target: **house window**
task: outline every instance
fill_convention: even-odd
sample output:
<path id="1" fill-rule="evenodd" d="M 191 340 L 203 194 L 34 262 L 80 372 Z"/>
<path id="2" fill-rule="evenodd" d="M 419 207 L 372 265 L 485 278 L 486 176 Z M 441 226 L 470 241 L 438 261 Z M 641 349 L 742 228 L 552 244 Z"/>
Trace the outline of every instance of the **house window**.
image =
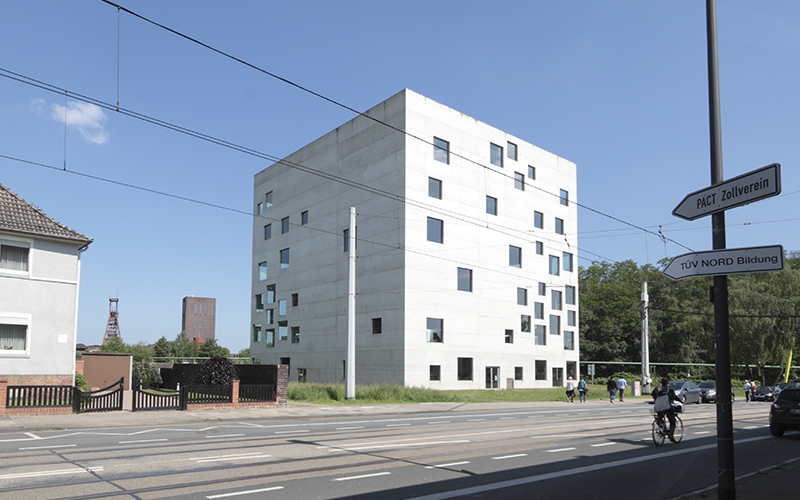
<path id="1" fill-rule="evenodd" d="M 295 326 L 296 327 L 291 327 L 291 343 L 296 344 L 300 343 L 300 328 Z"/>
<path id="2" fill-rule="evenodd" d="M 457 287 L 459 291 L 465 291 L 472 292 L 472 270 L 464 268 L 457 268 Z"/>
<path id="3" fill-rule="evenodd" d="M 497 198 L 486 195 L 486 213 L 497 216 L 498 211 L 498 207 Z"/>
<path id="4" fill-rule="evenodd" d="M 540 302 L 535 302 L 534 305 L 534 318 L 537 319 L 544 319 L 544 303 Z"/>
<path id="5" fill-rule="evenodd" d="M 434 137 L 434 159 L 449 165 L 449 142 L 438 138 Z"/>
<path id="6" fill-rule="evenodd" d="M 531 319 L 530 315 L 521 315 L 521 332 L 531 332 Z"/>
<path id="7" fill-rule="evenodd" d="M 268 208 L 272 206 L 273 206 L 273 192 L 270 192 L 266 193 L 266 203 L 265 207 Z"/>
<path id="8" fill-rule="evenodd" d="M 549 274 L 558 276 L 560 274 L 559 261 L 559 257 L 551 255 L 549 257 Z"/>
<path id="9" fill-rule="evenodd" d="M 305 368 L 298 368 L 297 370 L 298 382 L 301 383 L 305 383 L 307 380 L 307 369 Z"/>
<path id="10" fill-rule="evenodd" d="M 308 222 L 308 211 L 305 211 L 301 212 L 301 225 L 306 225 Z"/>
<path id="11" fill-rule="evenodd" d="M 564 333 L 564 349 L 567 350 L 574 350 L 574 332 L 565 330 Z"/>
<path id="12" fill-rule="evenodd" d="M 443 243 L 443 221 L 435 218 L 427 217 L 427 240 L 432 242 L 439 243 Z"/>
<path id="13" fill-rule="evenodd" d="M 261 342 L 262 338 L 261 336 L 262 332 L 260 324 L 254 324 L 253 327 L 253 342 Z"/>
<path id="14" fill-rule="evenodd" d="M 281 269 L 285 269 L 289 267 L 290 263 L 290 250 L 291 249 L 288 248 L 280 250 L 280 265 Z"/>
<path id="15" fill-rule="evenodd" d="M 545 296 L 546 294 L 546 283 L 540 282 L 538 284 L 538 294 L 541 296 Z"/>
<path id="16" fill-rule="evenodd" d="M 543 213 L 536 211 L 534 213 L 534 225 L 536 228 L 543 229 Z"/>
<path id="17" fill-rule="evenodd" d="M 274 309 L 272 308 L 268 308 L 270 309 L 266 309 L 266 324 L 273 324 L 274 320 Z"/>
<path id="18" fill-rule="evenodd" d="M 577 369 L 577 363 L 574 361 L 568 361 L 567 360 L 566 365 L 567 376 L 572 376 L 574 380 L 578 378 Z"/>
<path id="19" fill-rule="evenodd" d="M 278 324 L 278 340 L 287 340 L 288 338 L 288 322 L 286 321 L 279 321 Z"/>
<path id="20" fill-rule="evenodd" d="M 513 143 L 509 142 L 507 142 L 507 157 L 512 160 L 516 161 L 517 159 L 517 145 Z"/>
<path id="21" fill-rule="evenodd" d="M 561 320 L 560 316 L 556 315 L 550 315 L 549 321 L 550 325 L 550 335 L 561 335 L 561 324 L 560 320 Z"/>
<path id="22" fill-rule="evenodd" d="M 263 312 L 264 310 L 264 295 L 262 294 L 256 294 L 255 297 L 255 312 Z"/>
<path id="23" fill-rule="evenodd" d="M 6 353 L 10 351 L 27 351 L 27 336 L 28 328 L 27 324 L 23 324 L 23 320 L 19 320 L 16 318 L 10 319 L 4 318 L 0 320 L 0 353 Z"/>
<path id="24" fill-rule="evenodd" d="M 266 347 L 269 348 L 273 348 L 275 344 L 275 330 L 273 329 L 266 329 L 265 332 Z"/>
<path id="25" fill-rule="evenodd" d="M 528 166 L 527 173 L 528 178 L 534 180 L 536 179 L 536 171 L 535 167 L 531 166 Z"/>
<path id="26" fill-rule="evenodd" d="M 264 240 L 268 240 L 271 239 L 271 224 L 268 224 L 264 226 Z"/>
<path id="27" fill-rule="evenodd" d="M 522 250 L 520 247 L 513 246 L 509 245 L 509 266 L 519 268 L 521 268 Z"/>
<path id="28" fill-rule="evenodd" d="M 562 310 L 562 292 L 559 290 L 551 290 L 551 308 L 554 310 Z"/>
<path id="29" fill-rule="evenodd" d="M 432 381 L 440 381 L 441 379 L 441 366 L 439 365 L 430 365 L 429 368 L 429 380 Z"/>
<path id="30" fill-rule="evenodd" d="M 539 255 L 543 255 L 543 242 L 539 241 L 537 241 L 535 242 L 536 254 Z"/>
<path id="31" fill-rule="evenodd" d="M 555 218 L 555 232 L 558 234 L 564 234 L 564 223 L 563 219 L 557 218 Z"/>
<path id="32" fill-rule="evenodd" d="M 515 381 L 522 381 L 523 379 L 523 367 L 515 367 Z"/>
<path id="33" fill-rule="evenodd" d="M 271 285 L 267 285 L 267 292 L 266 303 L 270 304 L 275 302 L 276 285 L 274 284 L 269 284 Z"/>
<path id="34" fill-rule="evenodd" d="M 563 270 L 568 272 L 572 272 L 573 270 L 573 256 L 572 254 L 567 252 L 563 252 Z"/>
<path id="35" fill-rule="evenodd" d="M 566 206 L 570 205 L 569 204 L 569 198 L 568 191 L 561 189 L 560 192 L 560 204 Z"/>
<path id="36" fill-rule="evenodd" d="M 464 381 L 473 379 L 473 358 L 458 358 L 457 362 L 458 364 L 458 380 Z"/>
<path id="37" fill-rule="evenodd" d="M 263 202 L 259 202 L 257 205 L 256 212 L 257 215 L 261 215 L 263 214 L 264 206 Z"/>
<path id="38" fill-rule="evenodd" d="M 278 301 L 278 315 L 281 316 L 286 316 L 287 312 L 287 303 L 286 299 L 282 299 Z"/>
<path id="39" fill-rule="evenodd" d="M 429 177 L 429 181 L 428 186 L 429 196 L 438 199 L 442 199 L 442 181 L 431 177 Z"/>
<path id="40" fill-rule="evenodd" d="M 568 326 L 576 326 L 577 316 L 576 311 L 574 310 L 568 310 L 567 313 L 567 322 Z"/>
<path id="41" fill-rule="evenodd" d="M 263 281 L 267 279 L 267 263 L 266 261 L 264 262 L 260 262 L 258 265 L 258 279 L 259 281 Z"/>
<path id="42" fill-rule="evenodd" d="M 524 191 L 525 189 L 525 178 L 523 174 L 521 173 L 515 172 L 514 175 L 514 186 L 516 189 Z"/>
<path id="43" fill-rule="evenodd" d="M 281 234 L 285 234 L 289 232 L 290 226 L 289 221 L 289 217 L 286 217 L 281 220 Z"/>
<path id="44" fill-rule="evenodd" d="M 506 329 L 504 339 L 505 337 L 505 343 L 510 344 L 512 344 L 514 340 L 514 333 L 513 329 Z"/>
<path id="45" fill-rule="evenodd" d="M 546 325 L 534 325 L 534 345 L 546 345 Z"/>
<path id="46" fill-rule="evenodd" d="M 519 288 L 518 286 L 517 291 L 517 304 L 520 305 L 526 306 L 527 304 L 527 289 L 525 288 Z"/>
<path id="47" fill-rule="evenodd" d="M 426 332 L 427 342 L 436 343 L 443 343 L 443 319 L 437 318 L 427 318 L 426 323 Z"/>
<path id="48" fill-rule="evenodd" d="M 535 360 L 535 380 L 547 380 L 547 360 Z"/>
<path id="49" fill-rule="evenodd" d="M 565 300 L 566 304 L 571 305 L 576 305 L 576 290 L 574 286 L 567 285 L 565 288 Z"/>
<path id="50" fill-rule="evenodd" d="M 292 307 L 297 307 L 299 304 L 299 297 L 298 293 L 293 293 L 291 296 L 291 303 Z"/>
<path id="51" fill-rule="evenodd" d="M 382 318 L 372 318 L 372 334 L 382 334 Z"/>
<path id="52" fill-rule="evenodd" d="M 491 143 L 490 148 L 490 160 L 492 164 L 503 168 L 503 149 L 501 146 Z"/>
<path id="53" fill-rule="evenodd" d="M 343 232 L 343 251 L 345 252 L 349 252 L 350 242 L 349 233 L 349 229 L 344 229 Z"/>

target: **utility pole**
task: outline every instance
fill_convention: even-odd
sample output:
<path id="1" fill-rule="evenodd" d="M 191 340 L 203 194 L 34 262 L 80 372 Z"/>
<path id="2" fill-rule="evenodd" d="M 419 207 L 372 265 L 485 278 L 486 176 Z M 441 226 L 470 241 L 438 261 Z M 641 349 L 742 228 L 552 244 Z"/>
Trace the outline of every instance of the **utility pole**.
<path id="1" fill-rule="evenodd" d="M 641 365 L 642 385 L 642 394 L 651 394 L 651 377 L 649 368 L 649 308 L 648 284 L 645 280 L 642 284 L 641 298 L 642 318 L 641 358 L 642 366 Z"/>
<path id="2" fill-rule="evenodd" d="M 346 367 L 345 396 L 346 400 L 355 400 L 355 383 L 356 379 L 355 368 L 355 304 L 356 288 L 355 283 L 356 275 L 355 271 L 356 257 L 356 209 L 350 206 L 350 216 L 348 241 L 349 247 L 349 270 L 348 291 L 347 346 Z"/>

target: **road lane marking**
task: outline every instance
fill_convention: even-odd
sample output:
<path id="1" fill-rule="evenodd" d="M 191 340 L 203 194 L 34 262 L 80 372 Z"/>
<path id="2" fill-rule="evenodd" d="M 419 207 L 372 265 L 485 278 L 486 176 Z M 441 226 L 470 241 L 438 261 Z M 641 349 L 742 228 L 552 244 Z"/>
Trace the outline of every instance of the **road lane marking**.
<path id="1" fill-rule="evenodd" d="M 223 438 L 238 437 L 242 437 L 246 435 L 244 434 L 230 434 L 226 435 L 221 435 L 205 436 L 206 439 L 216 439 Z"/>
<path id="2" fill-rule="evenodd" d="M 468 422 L 477 422 L 484 421 L 488 420 L 484 418 L 481 418 L 477 419 L 470 419 L 466 421 Z"/>
<path id="3" fill-rule="evenodd" d="M 694 433 L 696 435 L 709 434 L 712 432 L 710 431 L 699 431 Z"/>
<path id="4" fill-rule="evenodd" d="M 523 453 L 519 454 L 511 455 L 504 456 L 494 457 L 491 458 L 494 460 L 499 460 L 515 458 L 528 456 L 527 454 Z"/>
<path id="5" fill-rule="evenodd" d="M 435 422 L 428 422 L 429 425 L 434 424 L 439 424 L 452 423 L 449 421 L 437 421 Z"/>
<path id="6" fill-rule="evenodd" d="M 460 465 L 468 464 L 471 462 L 467 461 L 461 461 L 463 462 L 458 462 L 443 464 L 427 466 L 425 467 L 426 469 L 441 468 L 445 468 Z"/>
<path id="7" fill-rule="evenodd" d="M 618 443 L 610 442 L 606 442 L 608 443 L 601 443 L 590 445 L 593 447 L 600 447 L 614 445 Z"/>
<path id="8" fill-rule="evenodd" d="M 169 440 L 166 438 L 161 438 L 159 439 L 139 440 L 123 441 L 119 441 L 119 444 L 133 444 L 139 443 L 160 442 Z"/>
<path id="9" fill-rule="evenodd" d="M 273 491 L 280 490 L 285 487 L 280 486 L 272 487 L 255 490 L 242 491 L 224 494 L 221 494 L 206 496 L 207 499 L 212 500 L 220 498 L 224 498 L 229 497 L 243 495 Z"/>
<path id="10" fill-rule="evenodd" d="M 351 430 L 362 429 L 365 427 L 363 426 L 358 426 L 354 427 L 345 427 L 337 428 L 334 430 Z"/>
<path id="11" fill-rule="evenodd" d="M 395 427 L 408 426 L 412 425 L 409 423 L 403 423 L 399 424 L 389 424 L 385 426 L 387 427 Z"/>
<path id="12" fill-rule="evenodd" d="M 98 467 L 65 469 L 41 471 L 0 475 L 0 480 L 7 479 L 29 478 L 36 477 L 41 477 L 57 475 L 77 474 L 81 473 L 98 472 L 103 471 L 103 466 Z"/>
<path id="13" fill-rule="evenodd" d="M 574 450 L 577 449 L 573 447 L 569 447 L 567 448 L 562 448 L 558 449 L 546 450 L 546 452 L 550 453 L 554 453 L 568 451 Z"/>
<path id="14" fill-rule="evenodd" d="M 25 432 L 24 434 L 32 438 L 33 439 L 43 439 L 43 438 L 34 434 L 29 432 Z"/>
<path id="15" fill-rule="evenodd" d="M 388 472 L 382 472 L 370 474 L 361 475 L 357 476 L 352 476 L 340 478 L 335 478 L 334 481 L 344 481 L 360 479 L 389 475 L 392 473 L 387 471 Z"/>
<path id="16" fill-rule="evenodd" d="M 191 458 L 188 460 L 208 460 L 224 458 L 231 457 L 241 457 L 257 455 L 262 455 L 262 452 L 251 452 L 249 453 L 241 453 L 233 454 L 221 455 L 202 457 L 197 457 Z"/>
<path id="17" fill-rule="evenodd" d="M 71 447 L 75 447 L 78 445 L 76 444 L 66 444 L 64 445 L 51 445 L 47 446 L 27 447 L 19 448 L 19 450 L 25 450 L 46 449 L 58 448 Z"/>
<path id="18" fill-rule="evenodd" d="M 310 430 L 294 430 L 290 431 L 275 431 L 274 434 L 282 434 L 299 433 L 303 433 L 310 432 Z"/>
<path id="19" fill-rule="evenodd" d="M 408 443 L 399 444 L 401 443 L 364 446 L 351 447 L 329 448 L 329 452 L 352 451 L 356 451 L 372 449 L 381 449 L 402 447 L 421 446 L 431 446 L 447 444 L 458 444 L 469 443 L 469 440 L 457 440 L 453 441 L 426 442 Z"/>
<path id="20" fill-rule="evenodd" d="M 242 460 L 255 459 L 264 458 L 268 458 L 272 455 L 260 454 L 258 455 L 236 456 L 220 458 L 206 459 L 197 459 L 196 462 L 199 463 L 203 463 L 223 461 Z"/>

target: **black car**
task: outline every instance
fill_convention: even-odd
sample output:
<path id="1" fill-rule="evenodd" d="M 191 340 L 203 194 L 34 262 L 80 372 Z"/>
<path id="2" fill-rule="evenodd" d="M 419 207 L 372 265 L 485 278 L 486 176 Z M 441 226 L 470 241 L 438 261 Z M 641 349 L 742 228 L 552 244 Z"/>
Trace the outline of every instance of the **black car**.
<path id="1" fill-rule="evenodd" d="M 701 402 L 706 403 L 715 403 L 717 398 L 716 397 L 716 383 L 713 381 L 708 381 L 706 382 L 702 382 L 698 384 L 700 390 Z M 733 389 L 731 387 L 731 402 L 734 402 L 735 400 Z"/>
<path id="2" fill-rule="evenodd" d="M 783 390 L 779 395 L 777 400 L 771 405 L 769 419 L 770 427 L 770 431 L 773 436 L 782 436 L 786 430 L 800 430 L 800 387 L 791 387 Z"/>
<path id="3" fill-rule="evenodd" d="M 751 394 L 751 400 L 756 401 L 767 401 L 772 402 L 778 397 L 775 391 L 775 387 L 771 386 L 760 386 L 756 391 Z"/>

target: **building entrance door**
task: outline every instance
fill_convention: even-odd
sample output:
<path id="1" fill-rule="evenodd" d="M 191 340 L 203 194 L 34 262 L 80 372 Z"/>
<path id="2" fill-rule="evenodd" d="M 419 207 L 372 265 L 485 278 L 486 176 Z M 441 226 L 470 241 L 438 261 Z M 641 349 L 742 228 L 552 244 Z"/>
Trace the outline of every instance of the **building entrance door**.
<path id="1" fill-rule="evenodd" d="M 486 389 L 499 389 L 499 367 L 493 366 L 487 366 L 485 371 L 486 375 Z"/>

